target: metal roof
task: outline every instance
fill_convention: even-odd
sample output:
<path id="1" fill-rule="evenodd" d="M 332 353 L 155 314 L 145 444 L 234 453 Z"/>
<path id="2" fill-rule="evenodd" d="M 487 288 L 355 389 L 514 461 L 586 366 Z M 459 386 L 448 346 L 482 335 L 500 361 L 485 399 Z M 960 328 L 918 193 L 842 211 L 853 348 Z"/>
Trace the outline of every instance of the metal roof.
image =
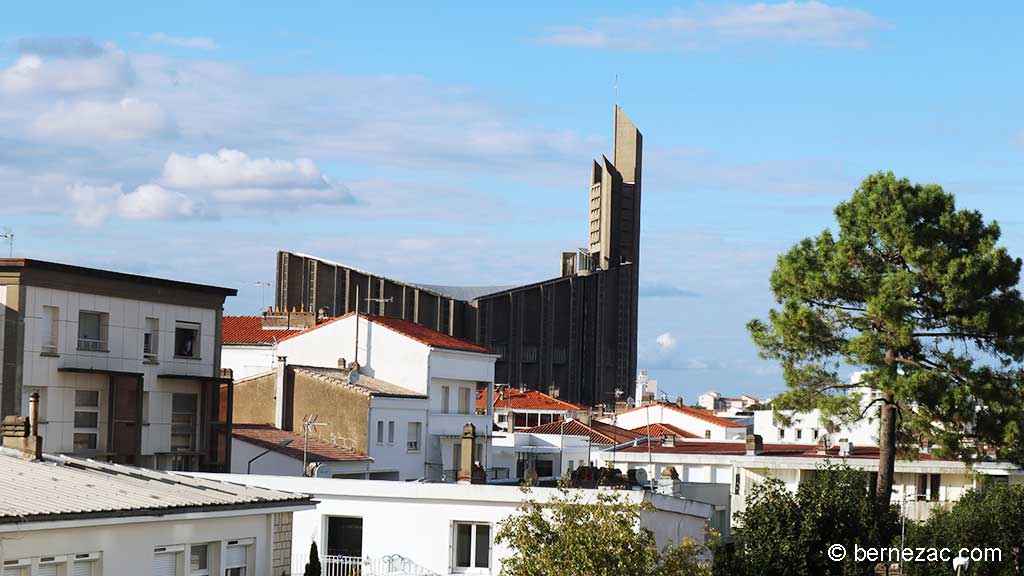
<path id="1" fill-rule="evenodd" d="M 191 477 L 179 474 L 65 456 L 45 455 L 42 461 L 26 460 L 6 449 L 0 449 L 0 524 L 30 521 L 68 520 L 85 517 L 117 517 L 300 505 L 311 502 L 308 496 Z"/>

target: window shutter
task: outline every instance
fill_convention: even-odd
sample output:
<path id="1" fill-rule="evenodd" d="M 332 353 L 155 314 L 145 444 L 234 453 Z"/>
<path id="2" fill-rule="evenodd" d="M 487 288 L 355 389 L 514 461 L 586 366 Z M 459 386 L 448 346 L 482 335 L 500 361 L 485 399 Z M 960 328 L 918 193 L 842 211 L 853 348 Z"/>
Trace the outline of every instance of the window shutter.
<path id="1" fill-rule="evenodd" d="M 75 562 L 73 565 L 72 576 L 93 576 L 93 567 L 94 563 L 91 561 L 84 562 Z"/>
<path id="2" fill-rule="evenodd" d="M 244 567 L 246 564 L 246 546 L 227 546 L 225 554 L 225 559 L 224 563 L 225 567 Z"/>
<path id="3" fill-rule="evenodd" d="M 45 565 L 40 565 L 36 574 L 39 576 L 57 576 L 58 572 L 58 564 L 47 564 Z"/>
<path id="4" fill-rule="evenodd" d="M 177 567 L 176 554 L 172 553 L 158 553 L 154 555 L 153 564 L 153 576 L 176 576 Z"/>

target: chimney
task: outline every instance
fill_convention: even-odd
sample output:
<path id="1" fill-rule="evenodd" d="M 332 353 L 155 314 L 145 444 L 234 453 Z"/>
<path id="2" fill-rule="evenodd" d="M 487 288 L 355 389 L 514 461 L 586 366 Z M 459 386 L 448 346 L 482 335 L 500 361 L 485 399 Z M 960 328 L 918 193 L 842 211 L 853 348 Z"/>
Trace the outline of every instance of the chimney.
<path id="1" fill-rule="evenodd" d="M 662 436 L 662 447 L 675 447 L 676 436 L 673 434 L 666 434 Z"/>
<path id="2" fill-rule="evenodd" d="M 33 392 L 30 397 L 29 417 L 11 415 L 4 417 L 0 426 L 2 433 L 2 446 L 20 451 L 26 459 L 42 460 L 42 439 L 38 434 L 39 392 Z"/>
<path id="3" fill-rule="evenodd" d="M 285 425 L 286 415 L 284 414 L 286 404 L 286 386 L 285 382 L 287 375 L 287 356 L 277 356 L 277 366 L 275 384 L 275 397 L 274 426 L 280 429 L 285 429 Z"/>
<path id="4" fill-rule="evenodd" d="M 555 398 L 559 398 L 560 394 L 560 387 L 557 385 L 550 385 L 548 394 L 553 397 Z"/>
<path id="5" fill-rule="evenodd" d="M 342 357 L 338 359 L 337 366 L 338 368 L 343 369 L 347 368 L 348 364 L 346 358 Z"/>
<path id="6" fill-rule="evenodd" d="M 746 437 L 746 455 L 750 456 L 753 455 L 758 455 L 762 454 L 764 450 L 763 445 L 763 440 L 760 435 L 748 434 Z"/>
<path id="7" fill-rule="evenodd" d="M 676 399 L 676 405 L 681 408 L 685 407 L 684 400 L 683 396 L 678 396 Z"/>
<path id="8" fill-rule="evenodd" d="M 839 456 L 844 457 L 852 456 L 854 451 L 853 443 L 848 440 L 844 439 L 838 443 L 839 449 Z"/>
<path id="9" fill-rule="evenodd" d="M 475 427 L 471 422 L 464 425 L 461 441 L 460 467 L 457 474 L 457 480 L 459 484 L 468 484 L 472 483 L 473 477 L 473 466 L 475 462 Z"/>
<path id="10" fill-rule="evenodd" d="M 817 453 L 820 455 L 827 455 L 829 446 L 828 445 L 827 436 L 822 435 L 819 439 L 817 443 Z"/>

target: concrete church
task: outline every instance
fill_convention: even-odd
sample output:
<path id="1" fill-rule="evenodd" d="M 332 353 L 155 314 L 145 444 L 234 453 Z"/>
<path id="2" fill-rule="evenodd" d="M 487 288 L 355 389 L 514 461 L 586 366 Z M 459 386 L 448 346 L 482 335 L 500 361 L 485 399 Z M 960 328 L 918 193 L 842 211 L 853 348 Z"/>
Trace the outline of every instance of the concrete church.
<path id="1" fill-rule="evenodd" d="M 615 108 L 614 159 L 594 161 L 588 191 L 589 210 L 587 247 L 561 254 L 560 277 L 522 286 L 437 286 L 401 281 L 304 254 L 280 252 L 277 259 L 276 306 L 284 309 L 301 308 L 334 318 L 355 310 L 365 313 L 400 318 L 488 347 L 502 355 L 495 366 L 495 384 L 539 390 L 566 400 L 591 406 L 615 402 L 617 388 L 627 395 L 633 388 L 636 373 L 642 146 L 642 135 L 619 107 Z"/>

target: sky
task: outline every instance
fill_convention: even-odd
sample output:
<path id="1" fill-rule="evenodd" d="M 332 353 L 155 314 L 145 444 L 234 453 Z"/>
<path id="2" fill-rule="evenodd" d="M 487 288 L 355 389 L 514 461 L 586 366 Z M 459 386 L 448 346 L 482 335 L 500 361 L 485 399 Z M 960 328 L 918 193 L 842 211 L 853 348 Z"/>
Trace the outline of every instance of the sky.
<path id="1" fill-rule="evenodd" d="M 693 401 L 706 390 L 767 396 L 785 389 L 777 366 L 759 359 L 744 324 L 766 316 L 773 303 L 767 279 L 780 252 L 834 224 L 832 210 L 869 174 L 882 170 L 953 191 L 961 208 L 974 209 L 999 222 L 1010 253 L 1024 256 L 1024 120 L 1019 29 L 1024 3 L 991 3 L 983 11 L 961 3 L 863 2 L 771 2 L 345 3 L 54 3 L 41 1 L 6 5 L 0 25 L 0 224 L 14 231 L 14 255 L 238 288 L 225 307 L 228 314 L 252 314 L 271 302 L 276 251 L 301 251 L 416 283 L 481 285 L 525 283 L 558 275 L 560 251 L 581 247 L 586 240 L 590 161 L 612 152 L 613 106 L 617 101 L 645 135 L 638 361 L 667 393 Z"/>

